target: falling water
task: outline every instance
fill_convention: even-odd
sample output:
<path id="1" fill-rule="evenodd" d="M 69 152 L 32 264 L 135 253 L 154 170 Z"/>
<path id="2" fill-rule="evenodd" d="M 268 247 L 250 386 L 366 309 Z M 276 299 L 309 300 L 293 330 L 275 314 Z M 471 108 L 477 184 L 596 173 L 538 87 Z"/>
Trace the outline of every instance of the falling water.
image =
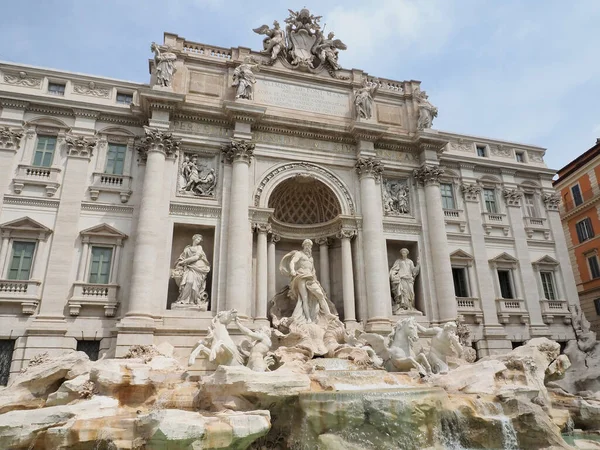
<path id="1" fill-rule="evenodd" d="M 476 405 L 483 413 L 486 417 L 500 421 L 502 427 L 503 441 L 503 450 L 519 450 L 517 435 L 511 421 L 504 413 L 500 405 L 496 403 L 481 401 L 475 401 Z"/>

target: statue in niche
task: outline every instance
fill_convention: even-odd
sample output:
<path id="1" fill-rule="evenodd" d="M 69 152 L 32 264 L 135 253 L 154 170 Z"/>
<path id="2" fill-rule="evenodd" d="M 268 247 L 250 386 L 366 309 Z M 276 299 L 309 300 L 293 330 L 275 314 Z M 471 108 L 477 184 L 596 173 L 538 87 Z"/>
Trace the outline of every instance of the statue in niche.
<path id="1" fill-rule="evenodd" d="M 243 98 L 241 99 L 253 100 L 253 96 L 254 84 L 256 83 L 256 79 L 253 70 L 260 71 L 260 64 L 255 61 L 253 57 L 247 56 L 242 64 L 240 65 L 234 70 L 232 87 L 236 87 L 236 99 Z"/>
<path id="2" fill-rule="evenodd" d="M 237 346 L 230 337 L 227 327 L 232 321 L 237 319 L 237 311 L 234 309 L 227 311 L 221 311 L 214 316 L 209 326 L 207 336 L 199 341 L 194 348 L 191 353 L 188 360 L 188 365 L 192 366 L 199 355 L 202 354 L 211 362 L 218 365 L 235 366 L 239 366 L 243 365 L 243 357 L 240 353 Z"/>
<path id="3" fill-rule="evenodd" d="M 277 58 L 281 50 L 285 48 L 285 35 L 283 30 L 281 29 L 278 21 L 274 21 L 272 30 L 267 24 L 252 30 L 256 33 L 268 36 L 263 41 L 264 53 L 271 55 L 271 63 L 273 63 Z"/>
<path id="4" fill-rule="evenodd" d="M 156 71 L 156 84 L 162 87 L 171 87 L 173 75 L 175 71 L 175 62 L 177 57 L 174 53 L 170 52 L 161 53 L 159 46 L 156 43 L 152 42 L 151 47 L 151 51 L 155 54 L 154 58 Z"/>
<path id="5" fill-rule="evenodd" d="M 419 130 L 423 130 L 432 128 L 433 119 L 438 116 L 438 109 L 434 106 L 428 101 L 428 96 L 425 91 L 416 90 L 415 95 L 418 103 L 419 113 L 417 128 Z"/>
<path id="6" fill-rule="evenodd" d="M 396 260 L 391 269 L 389 275 L 392 289 L 393 301 L 393 312 L 396 313 L 401 310 L 410 311 L 415 311 L 415 300 L 414 285 L 415 277 L 419 274 L 420 268 L 418 257 L 416 266 L 408 257 L 409 251 L 405 248 L 400 249 L 400 258 Z"/>
<path id="7" fill-rule="evenodd" d="M 181 168 L 180 175 L 180 192 L 185 193 L 190 193 L 199 196 L 213 196 L 217 181 L 216 177 L 215 170 L 199 163 L 197 156 L 193 156 L 185 155 Z"/>
<path id="8" fill-rule="evenodd" d="M 296 323 L 303 322 L 309 323 L 318 322 L 320 318 L 327 318 L 332 315 L 327 300 L 325 292 L 317 279 L 312 254 L 312 241 L 307 239 L 302 242 L 302 250 L 295 250 L 285 255 L 280 264 L 280 271 L 282 274 L 290 277 L 290 281 L 289 286 L 290 290 L 288 296 L 296 301 L 296 305 L 293 313 L 291 317 Z"/>
<path id="9" fill-rule="evenodd" d="M 377 78 L 372 82 L 368 82 L 366 78 L 363 81 L 362 87 L 354 91 L 354 101 L 356 117 L 358 118 L 371 119 L 373 114 L 374 99 L 373 99 L 379 87 L 379 82 Z"/>
<path id="10" fill-rule="evenodd" d="M 197 309 L 201 311 L 206 311 L 208 307 L 208 294 L 206 291 L 206 280 L 207 276 L 210 271 L 210 264 L 201 245 L 203 238 L 201 234 L 195 234 L 192 239 L 192 245 L 187 245 L 177 260 L 174 270 L 172 269 L 171 276 L 175 281 L 179 289 L 179 295 L 177 301 L 171 305 L 173 309 L 182 308 Z"/>
<path id="11" fill-rule="evenodd" d="M 409 202 L 409 189 L 407 185 L 398 181 L 392 180 L 386 180 L 383 186 L 383 201 L 384 213 L 387 215 L 395 215 L 408 214 L 410 213 Z"/>
<path id="12" fill-rule="evenodd" d="M 334 33 L 330 32 L 325 40 L 323 35 L 320 31 L 317 33 L 318 37 L 315 52 L 322 63 L 328 62 L 333 70 L 340 70 L 341 68 L 338 62 L 339 50 L 346 50 L 347 46 L 343 42 L 338 39 L 334 39 Z"/>

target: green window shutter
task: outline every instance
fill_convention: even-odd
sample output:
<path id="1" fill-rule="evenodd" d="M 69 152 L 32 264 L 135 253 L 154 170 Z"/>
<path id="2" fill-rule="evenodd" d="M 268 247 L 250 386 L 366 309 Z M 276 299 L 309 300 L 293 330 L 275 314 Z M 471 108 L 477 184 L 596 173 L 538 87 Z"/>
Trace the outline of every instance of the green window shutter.
<path id="1" fill-rule="evenodd" d="M 38 166 L 45 167 L 49 167 L 52 165 L 56 143 L 56 137 L 48 136 L 38 136 L 34 158 L 33 165 Z"/>
<path id="2" fill-rule="evenodd" d="M 108 149 L 106 162 L 105 173 L 110 174 L 115 174 L 122 175 L 124 170 L 124 165 L 127 148 L 127 145 L 109 144 Z"/>
<path id="3" fill-rule="evenodd" d="M 113 249 L 108 247 L 92 247 L 92 255 L 89 276 L 89 283 L 108 284 L 109 282 L 112 254 Z"/>
<path id="4" fill-rule="evenodd" d="M 8 279 L 13 280 L 29 280 L 30 278 L 34 252 L 36 243 L 34 242 L 29 242 L 13 241 L 13 251 L 8 273 Z"/>

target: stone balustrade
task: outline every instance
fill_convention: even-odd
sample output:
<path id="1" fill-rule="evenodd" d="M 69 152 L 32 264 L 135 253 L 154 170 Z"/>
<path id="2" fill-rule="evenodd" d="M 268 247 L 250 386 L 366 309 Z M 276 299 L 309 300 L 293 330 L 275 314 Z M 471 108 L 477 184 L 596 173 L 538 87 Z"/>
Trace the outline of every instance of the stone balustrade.
<path id="1" fill-rule="evenodd" d="M 132 177 L 128 175 L 108 174 L 94 171 L 92 184 L 89 189 L 90 197 L 93 201 L 97 200 L 101 192 L 110 192 L 119 194 L 122 203 L 126 203 L 131 195 Z"/>
<path id="2" fill-rule="evenodd" d="M 20 194 L 26 185 L 32 185 L 43 186 L 46 191 L 46 195 L 50 197 L 54 196 L 60 185 L 60 177 L 61 169 L 57 167 L 42 167 L 30 165 L 18 164 L 17 173 L 15 178 L 13 181 L 13 189 L 16 194 Z"/>
<path id="3" fill-rule="evenodd" d="M 185 41 L 183 45 L 183 51 L 187 53 L 195 54 L 205 56 L 213 57 L 226 60 L 231 60 L 232 58 L 231 50 L 212 46 L 207 46 L 203 44 L 199 44 L 191 42 Z"/>
<path id="4" fill-rule="evenodd" d="M 571 323 L 571 313 L 568 308 L 568 304 L 566 300 L 553 300 L 541 299 L 540 302 L 542 314 L 543 319 L 545 324 L 550 324 L 554 323 L 554 318 L 562 318 L 563 323 L 567 325 Z"/>
<path id="5" fill-rule="evenodd" d="M 473 317 L 476 324 L 481 324 L 483 321 L 483 312 L 481 308 L 481 301 L 479 298 L 465 297 L 456 297 L 457 309 L 459 314 L 466 317 L 469 316 Z"/>
<path id="6" fill-rule="evenodd" d="M 510 228 L 506 214 L 502 213 L 496 213 L 482 212 L 482 218 L 483 226 L 488 236 L 494 228 L 501 229 L 505 237 L 509 235 Z"/>
<path id="7" fill-rule="evenodd" d="M 547 224 L 546 225 L 547 220 L 546 218 L 532 217 L 524 217 L 523 220 L 526 233 L 527 237 L 531 239 L 534 235 L 534 231 L 539 231 L 543 233 L 545 239 L 549 239 L 550 235 L 550 230 Z"/>
<path id="8" fill-rule="evenodd" d="M 41 287 L 41 281 L 33 280 L 0 280 L 0 303 L 16 303 L 21 305 L 22 313 L 25 314 L 34 314 L 40 301 Z"/>
<path id="9" fill-rule="evenodd" d="M 118 299 L 117 297 L 119 285 L 115 284 L 100 284 L 80 282 L 73 283 L 73 296 L 68 300 L 69 314 L 72 316 L 78 316 L 83 306 L 98 307 L 104 307 L 105 317 L 114 317 L 118 304 Z"/>
<path id="10" fill-rule="evenodd" d="M 496 300 L 497 312 L 500 323 L 505 324 L 509 323 L 510 317 L 515 316 L 519 318 L 522 324 L 529 324 L 529 314 L 524 299 L 508 299 L 500 298 Z"/>

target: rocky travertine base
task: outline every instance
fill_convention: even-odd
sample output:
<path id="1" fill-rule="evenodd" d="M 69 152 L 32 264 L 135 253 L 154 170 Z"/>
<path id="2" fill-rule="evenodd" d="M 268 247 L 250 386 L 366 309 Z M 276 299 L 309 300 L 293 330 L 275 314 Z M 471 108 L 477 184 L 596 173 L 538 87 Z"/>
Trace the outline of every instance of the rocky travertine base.
<path id="1" fill-rule="evenodd" d="M 554 364 L 560 347 L 548 339 L 535 339 L 508 354 L 460 366 L 447 374 L 421 378 L 417 372 L 397 373 L 361 368 L 343 360 L 328 359 L 302 360 L 273 372 L 255 372 L 242 366 L 230 367 L 222 366 L 199 382 L 193 382 L 168 349 L 139 349 L 128 358 L 90 362 L 84 353 L 75 352 L 31 366 L 0 393 L 0 448 L 13 449 L 223 449 L 250 450 L 281 449 L 359 450 L 389 448 L 409 450 L 461 448 L 478 449 L 545 449 L 596 448 L 591 440 L 577 439 L 578 447 L 569 446 L 561 436 L 561 431 L 570 427 L 597 428 L 600 421 L 600 399 L 591 394 L 584 398 L 553 388 L 548 391 L 544 384 L 545 375 L 559 380 L 561 368 L 567 366 L 565 361 Z"/>

